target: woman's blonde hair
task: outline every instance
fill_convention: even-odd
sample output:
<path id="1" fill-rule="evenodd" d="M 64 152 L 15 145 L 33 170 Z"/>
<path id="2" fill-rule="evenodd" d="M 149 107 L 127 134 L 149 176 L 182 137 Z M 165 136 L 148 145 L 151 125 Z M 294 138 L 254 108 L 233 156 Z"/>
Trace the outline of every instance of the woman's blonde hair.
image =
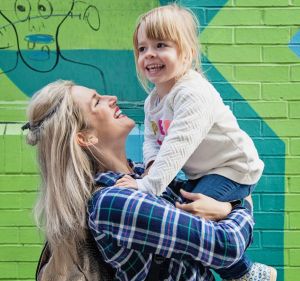
<path id="1" fill-rule="evenodd" d="M 165 40 L 174 42 L 178 48 L 180 58 L 183 64 L 182 69 L 179 74 L 179 78 L 192 68 L 201 73 L 200 62 L 200 44 L 198 40 L 198 30 L 200 25 L 197 18 L 191 10 L 181 7 L 176 4 L 172 4 L 155 8 L 144 14 L 139 17 L 136 26 L 133 37 L 134 53 L 136 65 L 137 76 L 143 87 L 148 91 L 150 90 L 149 83 L 147 80 L 139 70 L 137 62 L 139 54 L 138 49 L 138 31 L 142 24 L 147 37 L 152 40 Z"/>
<path id="2" fill-rule="evenodd" d="M 29 120 L 29 131 L 27 135 L 27 143 L 37 146 L 37 156 L 40 167 L 41 179 L 41 188 L 38 200 L 35 209 L 35 215 L 38 226 L 44 229 L 47 239 L 52 247 L 60 246 L 70 238 L 79 240 L 84 239 L 84 230 L 86 226 L 86 204 L 94 188 L 92 173 L 93 169 L 92 165 L 92 161 L 87 151 L 83 150 L 77 143 L 76 136 L 78 132 L 86 130 L 88 126 L 79 108 L 74 101 L 71 95 L 71 90 L 74 83 L 70 81 L 59 80 L 49 84 L 34 95 L 29 105 L 27 113 Z"/>

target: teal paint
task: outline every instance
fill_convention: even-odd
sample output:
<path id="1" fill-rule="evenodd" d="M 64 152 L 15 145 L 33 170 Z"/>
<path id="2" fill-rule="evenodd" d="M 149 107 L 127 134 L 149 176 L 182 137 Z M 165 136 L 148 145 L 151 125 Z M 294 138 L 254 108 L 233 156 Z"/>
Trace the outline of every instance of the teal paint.
<path id="1" fill-rule="evenodd" d="M 45 85 L 55 80 L 59 79 L 72 80 L 79 84 L 95 89 L 101 93 L 107 93 L 117 95 L 120 100 L 133 101 L 139 101 L 144 100 L 146 96 L 136 77 L 134 60 L 132 51 L 102 50 L 64 50 L 60 55 L 60 60 L 53 69 L 46 72 L 42 72 L 31 68 L 20 59 L 15 51 L 0 50 L 0 66 L 5 72 L 0 74 L 0 81 L 2 75 L 7 75 L 10 80 L 28 96 L 32 96 L 34 92 L 38 90 Z M 24 83 L 24 81 L 30 81 L 30 83 Z"/>

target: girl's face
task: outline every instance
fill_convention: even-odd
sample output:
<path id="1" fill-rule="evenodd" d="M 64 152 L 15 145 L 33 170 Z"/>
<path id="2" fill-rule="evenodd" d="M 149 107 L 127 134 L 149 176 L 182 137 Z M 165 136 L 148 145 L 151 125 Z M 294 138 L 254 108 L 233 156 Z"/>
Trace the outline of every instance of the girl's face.
<path id="1" fill-rule="evenodd" d="M 81 109 L 85 118 L 92 129 L 92 133 L 98 138 L 100 139 L 102 144 L 112 144 L 117 141 L 124 137 L 126 138 L 129 133 L 135 125 L 134 121 L 122 113 L 117 105 L 117 96 L 99 95 L 95 90 L 91 89 L 81 86 L 73 86 L 71 92 L 72 95 L 75 101 Z"/>
<path id="2" fill-rule="evenodd" d="M 173 41 L 158 40 L 154 40 L 147 38 L 143 22 L 139 28 L 137 36 L 138 46 L 138 58 L 137 60 L 138 68 L 142 75 L 146 77 L 150 82 L 154 83 L 157 89 L 158 93 L 161 97 L 168 93 L 175 83 L 177 77 L 182 69 L 182 62 L 179 56 L 178 46 Z"/>

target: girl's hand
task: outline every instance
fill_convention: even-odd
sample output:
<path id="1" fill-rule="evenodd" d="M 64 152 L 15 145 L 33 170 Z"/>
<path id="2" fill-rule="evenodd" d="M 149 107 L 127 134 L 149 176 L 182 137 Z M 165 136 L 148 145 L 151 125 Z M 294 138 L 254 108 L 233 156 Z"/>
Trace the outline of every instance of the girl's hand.
<path id="1" fill-rule="evenodd" d="M 216 221 L 226 218 L 232 210 L 232 205 L 228 202 L 221 202 L 214 199 L 208 196 L 198 193 L 193 193 L 187 192 L 181 189 L 180 191 L 183 197 L 193 202 L 181 204 L 176 201 L 176 207 L 197 216 L 207 219 L 211 220 Z"/>
<path id="2" fill-rule="evenodd" d="M 122 187 L 138 189 L 137 183 L 135 179 L 128 175 L 125 175 L 125 176 L 118 180 L 117 181 L 115 185 L 115 186 Z"/>
<path id="3" fill-rule="evenodd" d="M 144 177 L 148 175 L 149 170 L 154 162 L 155 161 L 150 161 L 146 167 L 146 168 L 143 174 L 142 173 L 142 177 Z"/>

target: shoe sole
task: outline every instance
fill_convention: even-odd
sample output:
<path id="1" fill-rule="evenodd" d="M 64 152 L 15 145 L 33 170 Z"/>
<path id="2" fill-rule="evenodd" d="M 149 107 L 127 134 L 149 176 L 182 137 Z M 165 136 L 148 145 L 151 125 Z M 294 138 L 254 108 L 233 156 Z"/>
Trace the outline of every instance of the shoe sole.
<path id="1" fill-rule="evenodd" d="M 270 269 L 270 281 L 276 281 L 277 279 L 277 270 L 275 268 L 271 267 L 269 267 Z"/>

